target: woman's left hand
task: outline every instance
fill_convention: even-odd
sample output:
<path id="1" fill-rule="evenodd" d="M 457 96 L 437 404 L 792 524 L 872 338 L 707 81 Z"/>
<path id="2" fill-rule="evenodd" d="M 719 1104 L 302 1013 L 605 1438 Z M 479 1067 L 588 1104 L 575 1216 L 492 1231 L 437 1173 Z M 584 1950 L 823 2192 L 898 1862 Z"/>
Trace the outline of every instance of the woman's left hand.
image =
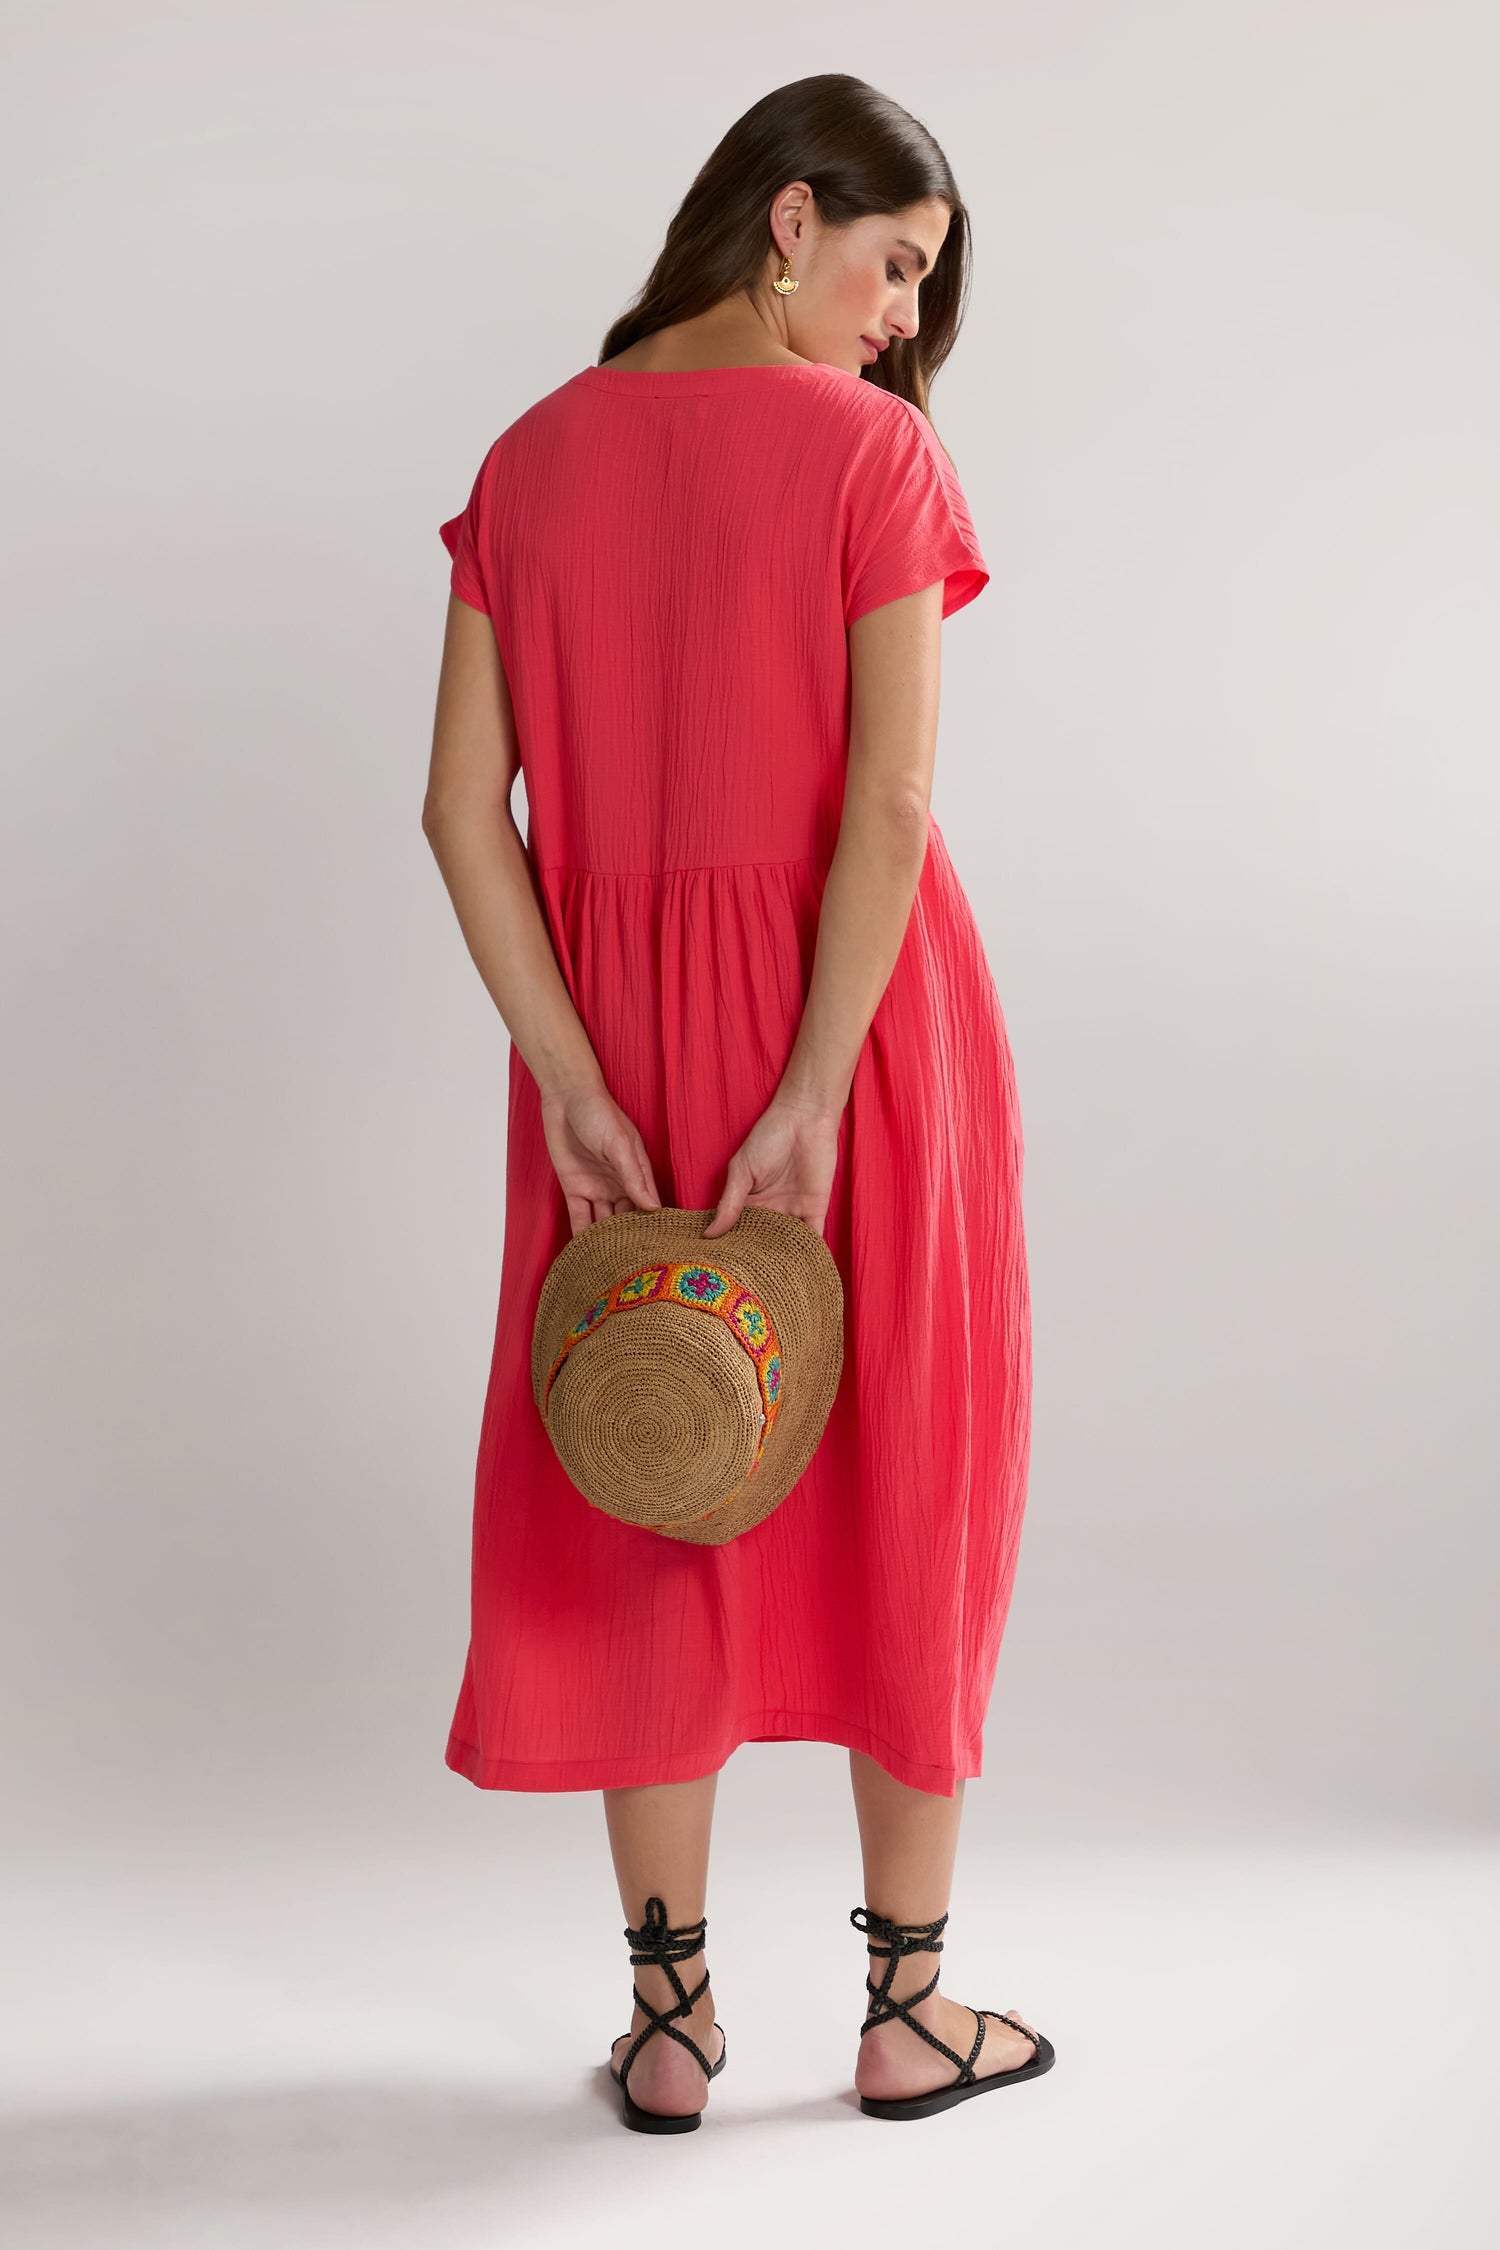
<path id="1" fill-rule="evenodd" d="M 703 1234 L 710 1241 L 729 1231 L 746 1205 L 775 1208 L 805 1221 L 816 1233 L 824 1230 L 837 1159 L 841 1111 L 827 1106 L 795 1099 L 778 1091 L 727 1164 L 724 1187 Z"/>
<path id="2" fill-rule="evenodd" d="M 574 1236 L 599 1219 L 635 1208 L 656 1209 L 662 1205 L 641 1133 L 601 1085 L 591 1089 L 541 1097 L 542 1124 L 549 1154 L 565 1196 Z"/>

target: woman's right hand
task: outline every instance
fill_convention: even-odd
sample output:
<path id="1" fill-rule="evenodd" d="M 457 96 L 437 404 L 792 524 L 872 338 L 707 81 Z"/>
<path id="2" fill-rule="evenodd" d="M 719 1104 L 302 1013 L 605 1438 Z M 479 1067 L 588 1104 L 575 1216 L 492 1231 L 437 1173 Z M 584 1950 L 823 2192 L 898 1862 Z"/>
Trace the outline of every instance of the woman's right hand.
<path id="1" fill-rule="evenodd" d="M 714 1239 L 728 1231 L 746 1205 L 778 1209 L 805 1220 L 818 1234 L 823 1230 L 836 1163 L 839 1125 L 842 1112 L 797 1102 L 794 1098 L 777 1094 L 728 1162 L 724 1187 L 715 1210 L 704 1229 L 705 1238 Z"/>
<path id="2" fill-rule="evenodd" d="M 661 1208 L 661 1200 L 642 1135 L 600 1082 L 559 1092 L 543 1092 L 540 1100 L 545 1142 L 566 1201 L 572 1234 L 576 1235 L 601 1218 L 631 1210 Z"/>

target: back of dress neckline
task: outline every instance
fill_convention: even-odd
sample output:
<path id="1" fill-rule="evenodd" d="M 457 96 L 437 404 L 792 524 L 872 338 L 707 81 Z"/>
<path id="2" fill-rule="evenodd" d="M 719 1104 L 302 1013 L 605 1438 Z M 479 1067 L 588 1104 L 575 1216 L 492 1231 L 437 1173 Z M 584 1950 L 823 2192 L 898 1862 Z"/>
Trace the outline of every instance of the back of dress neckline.
<path id="1" fill-rule="evenodd" d="M 688 370 L 620 369 L 594 364 L 583 369 L 573 380 L 583 385 L 642 396 L 666 396 L 753 388 L 767 381 L 829 376 L 847 382 L 861 379 L 825 362 L 790 362 L 719 366 Z"/>

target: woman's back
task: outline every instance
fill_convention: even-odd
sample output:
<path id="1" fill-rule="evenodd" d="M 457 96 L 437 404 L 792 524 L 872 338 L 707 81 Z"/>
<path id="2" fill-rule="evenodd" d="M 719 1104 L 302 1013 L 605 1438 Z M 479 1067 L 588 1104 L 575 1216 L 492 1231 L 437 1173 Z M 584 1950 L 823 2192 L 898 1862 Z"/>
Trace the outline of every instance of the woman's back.
<path id="1" fill-rule="evenodd" d="M 946 576 L 945 616 L 975 596 L 988 578 L 960 487 L 925 417 L 903 399 L 832 366 L 807 362 L 669 372 L 588 367 L 521 414 L 489 448 L 464 514 L 441 528 L 454 558 L 453 590 L 492 616 L 515 710 L 530 818 L 529 845 L 538 867 L 639 874 L 831 857 L 837 834 L 848 740 L 848 623 L 878 603 Z"/>

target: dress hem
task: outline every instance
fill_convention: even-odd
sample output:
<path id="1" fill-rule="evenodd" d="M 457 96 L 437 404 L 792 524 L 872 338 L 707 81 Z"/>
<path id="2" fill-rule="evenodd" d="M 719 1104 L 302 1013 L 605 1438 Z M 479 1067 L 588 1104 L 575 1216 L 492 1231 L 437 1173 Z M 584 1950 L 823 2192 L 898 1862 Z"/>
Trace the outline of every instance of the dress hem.
<path id="1" fill-rule="evenodd" d="M 480 1789 L 537 1792 L 586 1791 L 620 1787 L 656 1785 L 701 1778 L 719 1770 L 743 1742 L 809 1740 L 858 1751 L 876 1760 L 898 1781 L 928 1793 L 953 1797 L 958 1780 L 981 1777 L 982 1749 L 975 1745 L 960 1776 L 952 1766 L 939 1766 L 912 1759 L 856 1723 L 817 1714 L 766 1711 L 745 1721 L 718 1752 L 610 1756 L 575 1760 L 528 1761 L 491 1757 L 453 1732 L 445 1750 L 445 1765 Z"/>

